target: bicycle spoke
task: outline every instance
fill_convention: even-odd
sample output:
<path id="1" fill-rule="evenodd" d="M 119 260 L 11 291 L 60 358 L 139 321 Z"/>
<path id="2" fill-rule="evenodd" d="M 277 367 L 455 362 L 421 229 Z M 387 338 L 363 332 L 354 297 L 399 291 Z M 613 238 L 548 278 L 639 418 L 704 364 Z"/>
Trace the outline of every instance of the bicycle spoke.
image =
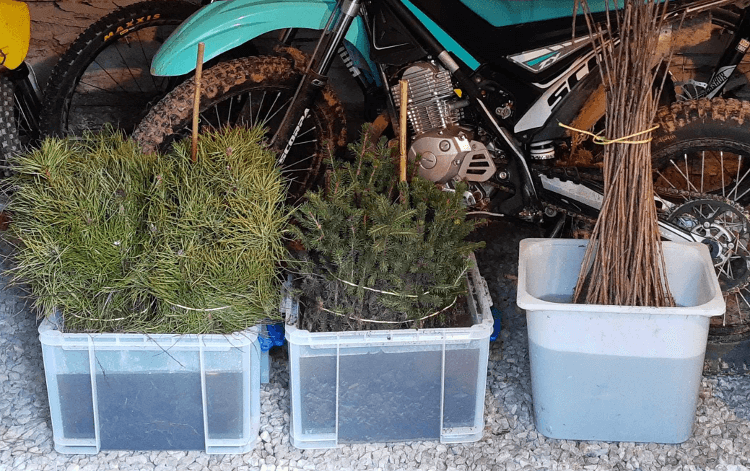
<path id="1" fill-rule="evenodd" d="M 136 30 L 135 33 L 136 34 L 141 52 L 146 64 L 150 65 L 150 61 L 146 54 L 140 35 L 140 31 Z M 149 75 L 156 91 L 160 90 L 159 89 L 154 78 L 154 76 L 149 73 L 148 75 Z"/>
<path id="2" fill-rule="evenodd" d="M 683 154 L 685 165 L 685 173 L 686 177 L 685 177 L 688 184 L 691 184 L 689 177 L 690 177 L 690 170 L 689 170 L 687 154 Z"/>
<path id="3" fill-rule="evenodd" d="M 234 101 L 234 97 L 230 97 L 227 115 L 229 120 L 230 115 L 231 117 L 232 106 Z M 241 120 L 241 116 L 239 115 L 238 115 L 238 122 L 240 118 Z M 238 123 L 239 125 L 239 122 Z"/>
<path id="4" fill-rule="evenodd" d="M 129 91 L 125 90 L 125 89 L 109 72 L 106 68 L 102 67 L 102 66 L 96 59 L 92 62 L 95 64 L 114 82 L 116 86 L 120 88 L 124 93 L 130 93 Z"/>
<path id="5" fill-rule="evenodd" d="M 19 114 L 18 131 L 24 131 L 31 132 L 30 119 L 26 113 L 25 108 L 21 103 L 19 99 L 14 95 L 15 111 Z"/>
<path id="6" fill-rule="evenodd" d="M 658 170 L 653 171 L 668 184 L 674 189 L 678 189 L 677 188 L 675 185 L 671 183 L 671 181 Z"/>
<path id="7" fill-rule="evenodd" d="M 315 125 L 307 130 L 297 135 L 297 139 L 298 139 L 304 136 L 310 132 L 316 130 L 316 129 Z M 316 142 L 316 140 L 312 140 L 314 141 L 307 141 L 310 142 Z"/>
<path id="8" fill-rule="evenodd" d="M 726 265 L 726 263 L 723 264 L 717 267 L 720 275 L 724 275 L 726 277 L 724 278 L 730 279 L 730 277 L 726 270 L 724 268 Z"/>
<path id="9" fill-rule="evenodd" d="M 263 103 L 265 100 L 266 91 L 264 90 L 261 96 L 261 99 L 259 104 L 257 113 L 253 123 L 255 125 L 262 125 L 262 123 L 260 123 L 260 116 L 261 110 L 263 106 Z"/>
<path id="10" fill-rule="evenodd" d="M 281 95 L 282 94 L 278 93 L 267 113 L 264 119 L 263 123 L 267 123 L 271 121 L 280 111 L 284 110 L 289 103 L 291 103 L 292 98 L 290 98 L 277 109 L 273 114 L 269 116 L 269 114 L 274 107 L 278 100 Z"/>
<path id="11" fill-rule="evenodd" d="M 119 95 L 118 93 L 113 91 L 110 89 L 106 89 L 87 82 L 85 82 L 82 80 L 80 81 L 79 82 L 79 86 L 82 84 L 100 91 L 114 95 Z M 129 92 L 124 92 L 127 93 Z"/>
<path id="12" fill-rule="evenodd" d="M 670 161 L 673 166 L 684 178 L 688 187 L 688 189 L 691 187 L 695 190 L 697 191 L 694 186 L 689 180 L 688 176 L 684 173 L 682 171 L 677 164 L 675 164 L 674 160 L 670 160 Z"/>
<path id="13" fill-rule="evenodd" d="M 301 145 L 313 143 L 317 142 L 316 138 L 311 140 L 305 141 L 301 141 L 299 142 L 295 140 L 293 146 L 297 145 Z"/>
<path id="14" fill-rule="evenodd" d="M 119 48 L 117 43 L 115 43 L 114 46 L 115 51 L 116 51 L 122 60 L 124 65 L 134 82 L 136 86 L 140 92 L 145 94 L 138 81 L 127 63 Z"/>
<path id="15" fill-rule="evenodd" d="M 720 164 L 720 171 L 722 183 L 721 188 L 722 186 L 722 196 L 726 198 L 725 189 L 726 187 L 724 177 L 724 166 L 723 151 L 720 151 L 720 159 L 721 157 Z"/>
<path id="16" fill-rule="evenodd" d="M 726 197 L 731 198 L 732 193 L 737 194 L 739 186 L 747 175 L 747 171 L 740 179 L 740 172 L 742 164 L 742 157 L 740 154 L 738 157 L 737 170 L 737 174 L 735 178 L 735 183 L 734 187 Z"/>
<path id="17" fill-rule="evenodd" d="M 314 158 L 316 154 L 312 154 L 302 159 L 295 161 L 295 165 L 309 160 Z M 282 173 L 286 173 L 296 171 L 305 170 L 309 170 L 309 168 L 303 169 L 293 169 L 289 167 L 282 169 Z"/>

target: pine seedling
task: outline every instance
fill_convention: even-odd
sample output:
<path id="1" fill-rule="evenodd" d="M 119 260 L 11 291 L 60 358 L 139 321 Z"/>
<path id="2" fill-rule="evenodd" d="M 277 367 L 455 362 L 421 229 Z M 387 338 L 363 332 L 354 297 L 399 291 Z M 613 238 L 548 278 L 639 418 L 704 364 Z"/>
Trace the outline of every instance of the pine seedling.
<path id="1" fill-rule="evenodd" d="M 13 283 L 21 283 L 28 288 L 34 305 L 42 315 L 50 315 L 57 309 L 64 315 L 66 329 L 80 331 L 108 331 L 125 329 L 132 319 L 148 313 L 148 291 L 131 276 L 133 266 L 138 265 L 147 234 L 143 229 L 143 214 L 148 186 L 155 158 L 142 155 L 135 145 L 109 128 L 100 134 L 87 134 L 81 139 L 47 139 L 40 148 L 28 154 L 14 157 L 10 163 L 14 173 L 11 182 L 14 191 L 8 208 L 13 214 L 9 240 L 17 241 L 13 267 L 9 270 Z"/>
<path id="2" fill-rule="evenodd" d="M 261 129 L 250 130 L 237 128 L 203 133 L 199 144 L 197 162 L 191 162 L 189 141 L 185 141 L 176 146 L 173 154 L 158 162 L 149 194 L 147 225 L 150 236 L 139 272 L 156 300 L 158 324 L 143 325 L 141 330 L 198 333 L 240 331 L 258 323 L 278 317 L 281 283 L 279 272 L 281 262 L 287 258 L 284 236 L 289 216 L 284 206 L 285 185 L 272 153 L 260 145 L 263 134 Z"/>
<path id="3" fill-rule="evenodd" d="M 279 269 L 287 257 L 283 241 L 289 215 L 283 204 L 286 186 L 272 154 L 261 146 L 262 130 L 232 129 L 202 135 L 197 164 L 190 161 L 189 142 L 180 144 L 169 156 L 145 155 L 121 134 L 108 130 L 101 134 L 87 134 L 81 139 L 48 139 L 33 153 L 12 159 L 14 193 L 8 208 L 14 216 L 9 239 L 17 241 L 11 281 L 28 287 L 32 300 L 42 315 L 62 312 L 65 330 L 83 332 L 222 333 L 236 332 L 277 316 L 280 288 Z"/>

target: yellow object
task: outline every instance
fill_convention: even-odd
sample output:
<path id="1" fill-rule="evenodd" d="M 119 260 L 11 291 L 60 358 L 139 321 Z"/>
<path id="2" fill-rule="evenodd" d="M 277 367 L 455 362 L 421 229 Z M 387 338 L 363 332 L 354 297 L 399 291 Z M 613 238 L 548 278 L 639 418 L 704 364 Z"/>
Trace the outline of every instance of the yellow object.
<path id="1" fill-rule="evenodd" d="M 651 132 L 659 128 L 658 124 L 646 130 L 634 133 L 630 135 L 614 139 L 608 139 L 601 136 L 602 132 L 595 134 L 588 131 L 575 128 L 561 123 L 557 123 L 562 127 L 569 130 L 591 136 L 595 144 L 604 145 L 608 145 L 617 143 L 626 144 L 643 144 L 651 142 L 652 138 L 650 137 L 647 139 L 634 141 L 629 139 Z"/>
<path id="2" fill-rule="evenodd" d="M 28 52 L 30 40 L 31 26 L 30 16 L 28 6 L 23 2 L 12 0 L 0 0 L 0 65 L 10 69 L 15 69 L 22 63 Z"/>

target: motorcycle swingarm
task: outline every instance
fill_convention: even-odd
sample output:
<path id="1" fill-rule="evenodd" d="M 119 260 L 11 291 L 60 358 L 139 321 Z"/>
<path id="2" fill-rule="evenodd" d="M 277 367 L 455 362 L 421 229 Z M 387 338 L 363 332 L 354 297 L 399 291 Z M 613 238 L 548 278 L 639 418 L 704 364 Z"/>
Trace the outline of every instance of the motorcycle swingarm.
<path id="1" fill-rule="evenodd" d="M 603 202 L 603 195 L 585 185 L 573 182 L 568 180 L 564 181 L 558 178 L 551 178 L 544 175 L 539 175 L 540 180 L 545 191 L 554 193 L 558 198 L 571 204 L 581 205 L 596 210 L 600 210 Z M 658 224 L 659 230 L 662 237 L 667 240 L 675 242 L 691 243 L 696 242 L 704 242 L 705 238 L 697 234 L 691 233 L 672 223 L 659 219 Z M 654 199 L 663 204 L 670 205 L 670 203 L 655 195 Z"/>

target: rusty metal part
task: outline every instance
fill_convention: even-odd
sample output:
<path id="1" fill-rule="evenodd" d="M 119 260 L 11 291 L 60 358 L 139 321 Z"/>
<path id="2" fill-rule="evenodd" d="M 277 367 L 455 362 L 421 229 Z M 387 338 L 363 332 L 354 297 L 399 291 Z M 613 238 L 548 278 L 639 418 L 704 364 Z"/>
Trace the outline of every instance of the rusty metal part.
<path id="1" fill-rule="evenodd" d="M 370 139 L 372 143 L 377 143 L 377 142 L 391 123 L 390 115 L 387 111 L 383 111 L 371 124 L 371 131 L 368 135 L 368 139 Z"/>

